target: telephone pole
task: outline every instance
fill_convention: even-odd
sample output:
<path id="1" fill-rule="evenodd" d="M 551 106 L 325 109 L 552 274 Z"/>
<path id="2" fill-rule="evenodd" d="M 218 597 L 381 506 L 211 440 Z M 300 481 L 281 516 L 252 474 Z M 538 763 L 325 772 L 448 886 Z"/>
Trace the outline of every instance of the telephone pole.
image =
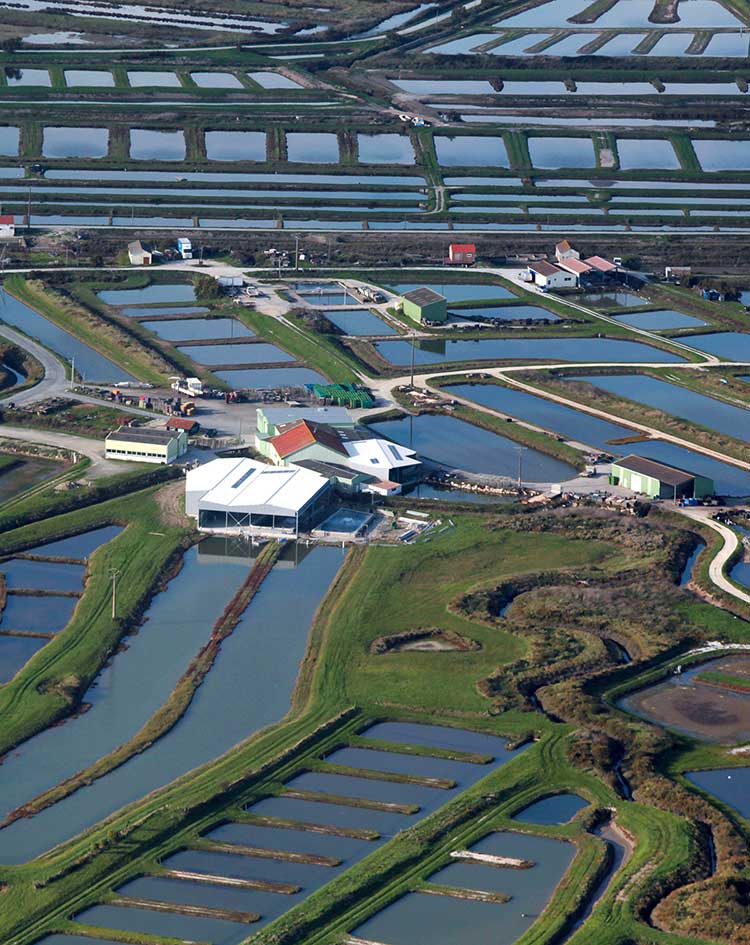
<path id="1" fill-rule="evenodd" d="M 113 620 L 116 619 L 116 593 L 117 577 L 120 573 L 119 569 L 113 567 L 109 569 L 112 586 L 111 615 Z"/>
<path id="2" fill-rule="evenodd" d="M 515 446 L 514 449 L 518 455 L 518 483 L 517 481 L 519 492 L 522 487 L 522 464 L 523 454 L 527 449 L 527 447 L 521 446 Z"/>

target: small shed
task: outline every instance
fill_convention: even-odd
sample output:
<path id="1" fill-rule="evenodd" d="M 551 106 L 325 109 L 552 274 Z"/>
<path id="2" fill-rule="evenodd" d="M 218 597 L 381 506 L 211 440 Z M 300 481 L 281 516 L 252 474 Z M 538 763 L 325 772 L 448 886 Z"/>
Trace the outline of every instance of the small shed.
<path id="1" fill-rule="evenodd" d="M 714 494 L 714 482 L 709 478 L 639 456 L 631 455 L 612 463 L 609 482 L 653 498 L 672 499 L 676 501 L 681 498 L 701 498 Z"/>
<path id="2" fill-rule="evenodd" d="M 0 238 L 11 238 L 15 236 L 15 221 L 13 215 L 0 215 Z"/>
<path id="3" fill-rule="evenodd" d="M 129 260 L 131 265 L 151 265 L 153 260 L 152 253 L 139 239 L 128 244 L 128 252 Z"/>
<path id="4" fill-rule="evenodd" d="M 476 244 L 450 244 L 449 249 L 448 262 L 453 265 L 473 265 L 476 260 Z"/>
<path id="5" fill-rule="evenodd" d="M 402 306 L 404 314 L 418 323 L 429 322 L 443 323 L 447 321 L 448 315 L 446 298 L 430 288 L 424 287 L 409 291 L 401 297 Z"/>
<path id="6" fill-rule="evenodd" d="M 188 417 L 179 417 L 175 416 L 168 419 L 165 425 L 167 430 L 183 430 L 189 435 L 196 433 L 200 427 L 200 423 L 195 419 Z"/>

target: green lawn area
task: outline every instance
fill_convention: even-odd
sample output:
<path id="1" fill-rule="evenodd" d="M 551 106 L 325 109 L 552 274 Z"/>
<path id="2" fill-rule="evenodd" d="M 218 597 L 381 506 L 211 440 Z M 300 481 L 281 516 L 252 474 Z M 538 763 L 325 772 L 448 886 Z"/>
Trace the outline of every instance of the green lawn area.
<path id="1" fill-rule="evenodd" d="M 337 692 L 344 704 L 353 703 L 375 710 L 384 706 L 430 711 L 486 712 L 489 704 L 476 685 L 499 665 L 523 657 L 525 647 L 522 641 L 500 628 L 471 621 L 449 609 L 453 600 L 476 587 L 493 586 L 508 577 L 537 571 L 544 567 L 577 567 L 601 562 L 611 551 L 605 542 L 571 540 L 558 535 L 498 531 L 487 528 L 477 516 L 456 517 L 456 530 L 437 536 L 430 542 L 398 547 L 369 547 L 354 577 L 337 604 L 328 630 L 328 662 L 321 668 L 317 691 L 328 699 Z M 368 648 L 375 638 L 407 630 L 435 627 L 454 631 L 479 642 L 482 649 L 465 652 L 431 653 L 410 652 L 371 656 Z"/>

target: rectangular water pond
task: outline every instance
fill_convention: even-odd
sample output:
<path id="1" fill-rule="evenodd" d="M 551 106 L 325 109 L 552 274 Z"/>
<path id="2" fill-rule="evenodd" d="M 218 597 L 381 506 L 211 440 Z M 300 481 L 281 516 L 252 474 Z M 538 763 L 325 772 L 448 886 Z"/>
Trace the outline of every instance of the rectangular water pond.
<path id="1" fill-rule="evenodd" d="M 141 70 L 139 71 L 129 71 L 127 74 L 129 84 L 134 88 L 143 87 L 150 87 L 177 88 L 181 87 L 181 83 L 178 77 L 174 72 L 158 70 Z"/>
<path id="2" fill-rule="evenodd" d="M 505 739 L 501 736 L 446 726 L 406 722 L 388 722 L 377 723 L 360 732 L 362 736 L 387 742 L 490 755 L 494 759 L 504 762 L 515 756 L 518 752 L 508 750 Z"/>
<path id="3" fill-rule="evenodd" d="M 302 387 L 307 384 L 319 383 L 324 384 L 329 383 L 321 374 L 308 368 L 300 367 L 293 368 L 245 369 L 219 371 L 215 372 L 216 376 L 228 383 L 234 389 L 277 389 Z"/>
<path id="4" fill-rule="evenodd" d="M 660 330 L 687 328 L 697 328 L 705 325 L 706 323 L 696 318 L 674 310 L 658 310 L 654 311 L 619 315 L 615 316 L 620 321 L 631 326 L 655 331 Z"/>
<path id="5" fill-rule="evenodd" d="M 305 303 L 318 306 L 341 306 L 360 302 L 354 295 L 349 293 L 346 289 L 336 286 L 322 287 L 299 289 L 297 290 Z"/>
<path id="6" fill-rule="evenodd" d="M 25 68 L 5 67 L 5 76 L 8 87 L 21 86 L 36 86 L 51 87 L 51 81 L 49 73 L 46 69 L 33 69 Z"/>
<path id="7" fill-rule="evenodd" d="M 510 162 L 504 142 L 501 137 L 479 136 L 469 136 L 465 135 L 452 137 L 436 135 L 434 139 L 438 163 L 445 167 L 481 166 L 510 168 Z"/>
<path id="8" fill-rule="evenodd" d="M 722 402 L 711 397 L 668 382 L 647 376 L 637 374 L 605 376 L 596 375 L 576 377 L 616 395 L 651 406 L 677 417 L 693 422 L 750 443 L 750 410 Z"/>
<path id="9" fill-rule="evenodd" d="M 7 156 L 16 157 L 18 154 L 20 134 L 19 129 L 15 127 L 4 126 L 0 128 L 0 155 Z"/>
<path id="10" fill-rule="evenodd" d="M 414 817 L 388 811 L 375 810 L 281 797 L 268 797 L 247 808 L 248 812 L 256 816 L 279 818 L 295 822 L 371 831 L 390 836 L 414 824 Z"/>
<path id="11" fill-rule="evenodd" d="M 123 315 L 136 318 L 146 318 L 150 316 L 178 315 L 182 314 L 186 315 L 206 313 L 210 311 L 209 307 L 201 306 L 168 306 L 164 307 L 128 306 L 120 310 Z"/>
<path id="12" fill-rule="evenodd" d="M 156 284 L 138 289 L 116 289 L 99 291 L 96 296 L 108 305 L 130 305 L 151 303 L 188 302 L 195 301 L 195 291 L 193 285 L 181 283 L 177 284 L 167 283 L 169 284 Z"/>
<path id="13" fill-rule="evenodd" d="M 288 132 L 286 135 L 287 157 L 290 162 L 294 162 L 314 164 L 334 164 L 339 162 L 339 151 L 337 134 L 331 133 L 297 132 Z"/>
<path id="14" fill-rule="evenodd" d="M 207 839 L 218 842 L 235 844 L 263 849 L 302 853 L 339 858 L 344 861 L 367 854 L 373 847 L 373 841 L 329 835 L 301 830 L 241 823 L 228 823 L 220 826 L 206 834 Z"/>
<path id="15" fill-rule="evenodd" d="M 242 323 L 235 319 L 227 317 L 207 319 L 174 319 L 140 322 L 144 327 L 162 338 L 172 341 L 201 340 L 208 340 L 215 338 L 252 337 L 254 333 Z"/>
<path id="16" fill-rule="evenodd" d="M 684 359 L 670 352 L 638 342 L 598 338 L 513 339 L 435 340 L 412 342 L 404 340 L 375 342 L 375 347 L 384 359 L 392 364 L 403 366 L 410 365 L 413 356 L 415 365 L 438 364 L 452 362 L 488 360 L 495 361 L 521 359 L 525 360 L 576 361 L 607 361 L 623 363 L 638 362 L 678 362 Z M 750 345 L 750 334 L 745 337 Z"/>
<path id="17" fill-rule="evenodd" d="M 425 414 L 418 416 L 374 423 L 370 428 L 381 434 L 415 450 L 422 455 L 440 464 L 474 473 L 513 477 L 518 475 L 518 455 L 515 442 L 505 437 L 450 416 Z M 530 482 L 558 483 L 571 478 L 576 474 L 573 466 L 529 448 L 523 455 L 523 479 Z"/>
<path id="18" fill-rule="evenodd" d="M 299 83 L 279 73 L 266 71 L 248 73 L 249 78 L 260 85 L 263 89 L 299 89 L 304 88 Z"/>
<path id="19" fill-rule="evenodd" d="M 444 296 L 449 303 L 497 300 L 509 298 L 516 298 L 515 294 L 503 286 L 495 284 L 469 283 L 460 282 L 452 283 L 399 283 L 386 286 L 390 291 L 398 295 L 402 295 L 415 289 L 426 287 Z"/>
<path id="20" fill-rule="evenodd" d="M 64 73 L 65 82 L 68 87 L 87 86 L 98 88 L 109 87 L 114 87 L 115 85 L 113 73 L 107 70 L 80 70 L 65 70 Z"/>
<path id="21" fill-rule="evenodd" d="M 206 154 L 209 160 L 226 161 L 249 161 L 262 162 L 266 161 L 267 137 L 265 132 L 253 131 L 205 131 Z"/>
<path id="22" fill-rule="evenodd" d="M 292 361 L 296 359 L 276 346 L 271 344 L 261 342 L 235 345 L 224 344 L 220 345 L 201 345 L 186 347 L 178 347 L 177 350 L 199 363 L 207 365 L 252 364 Z"/>
<path id="23" fill-rule="evenodd" d="M 592 168 L 596 166 L 596 161 L 592 138 L 559 137 L 528 137 L 529 152 L 532 166 L 542 168 Z"/>
<path id="24" fill-rule="evenodd" d="M 618 139 L 617 147 L 621 169 L 641 168 L 658 169 L 679 169 L 681 165 L 670 141 L 661 139 Z"/>
<path id="25" fill-rule="evenodd" d="M 226 89 L 238 89 L 243 88 L 242 83 L 237 76 L 231 73 L 221 72 L 192 72 L 191 77 L 196 84 L 201 88 Z"/>
<path id="26" fill-rule="evenodd" d="M 288 862 L 241 854 L 202 850 L 187 850 L 179 852 L 165 859 L 162 864 L 165 868 L 244 880 L 260 880 L 297 885 L 309 891 L 313 890 L 334 877 L 330 867 L 313 864 Z"/>
<path id="27" fill-rule="evenodd" d="M 414 148 L 408 135 L 389 133 L 385 134 L 361 134 L 357 135 L 359 158 L 360 163 L 373 164 L 413 164 L 415 160 Z"/>
<path id="28" fill-rule="evenodd" d="M 569 823 L 579 811 L 589 806 L 589 802 L 575 794 L 563 793 L 544 798 L 529 805 L 516 814 L 513 819 L 521 823 L 525 823 L 541 825 L 560 825 Z"/>
<path id="29" fill-rule="evenodd" d="M 77 591 L 82 589 L 85 569 L 83 565 L 37 561 L 15 558 L 0 563 L 0 572 L 4 575 L 6 586 L 10 589 L 22 588 L 44 590 Z"/>
<path id="30" fill-rule="evenodd" d="M 729 331 L 696 335 L 680 339 L 684 343 L 698 349 L 715 355 L 726 360 L 733 360 L 746 361 L 750 360 L 750 333 L 736 332 Z"/>
<path id="31" fill-rule="evenodd" d="M 60 158 L 76 157 L 93 158 L 99 158 L 107 155 L 109 146 L 109 132 L 107 128 L 55 127 L 45 127 L 43 131 L 43 141 L 42 152 L 45 157 Z"/>
<path id="32" fill-rule="evenodd" d="M 142 876 L 126 884 L 117 891 L 118 895 L 149 899 L 172 904 L 231 910 L 260 915 L 265 919 L 269 919 L 295 904 L 301 896 L 289 896 L 272 892 L 159 876 Z M 260 922 L 247 927 L 247 935 L 259 928 Z"/>
<path id="33" fill-rule="evenodd" d="M 395 330 L 377 315 L 366 309 L 341 309 L 339 310 L 330 310 L 323 312 L 326 318 L 348 335 L 362 336 L 383 335 L 397 334 Z"/>
<path id="34" fill-rule="evenodd" d="M 420 810 L 436 808 L 447 800 L 448 794 L 442 789 L 411 784 L 405 784 L 346 775 L 317 772 L 306 772 L 287 782 L 286 787 L 292 790 L 312 791 L 330 795 L 417 806 Z"/>
<path id="35" fill-rule="evenodd" d="M 324 760 L 329 763 L 361 769 L 428 778 L 446 779 L 455 781 L 458 786 L 464 788 L 489 772 L 490 767 L 486 765 L 396 752 L 354 747 L 344 747 L 326 756 Z"/>
<path id="36" fill-rule="evenodd" d="M 157 131 L 150 129 L 130 129 L 130 157 L 134 160 L 183 161 L 186 155 L 186 145 L 183 131 Z"/>
<path id="37" fill-rule="evenodd" d="M 484 318 L 503 321 L 543 321 L 553 323 L 561 320 L 560 316 L 551 311 L 538 306 L 530 305 L 512 305 L 504 306 L 469 308 L 454 309 L 450 314 L 452 319 L 464 319 L 471 320 L 475 318 Z"/>
<path id="38" fill-rule="evenodd" d="M 5 607 L 0 614 L 0 631 L 30 631 L 53 634 L 59 632 L 69 622 L 78 601 L 75 597 L 46 596 L 42 597 L 10 595 L 7 596 Z"/>
<path id="39" fill-rule="evenodd" d="M 750 170 L 750 148 L 745 140 L 693 140 L 692 144 L 703 171 L 712 172 L 734 170 Z"/>
<path id="40" fill-rule="evenodd" d="M 203 941 L 210 942 L 214 945 L 240 945 L 252 932 L 254 926 L 224 920 L 137 908 L 129 908 L 110 905 L 98 905 L 75 916 L 75 921 L 93 926 L 135 933 L 164 936 L 198 942 Z"/>

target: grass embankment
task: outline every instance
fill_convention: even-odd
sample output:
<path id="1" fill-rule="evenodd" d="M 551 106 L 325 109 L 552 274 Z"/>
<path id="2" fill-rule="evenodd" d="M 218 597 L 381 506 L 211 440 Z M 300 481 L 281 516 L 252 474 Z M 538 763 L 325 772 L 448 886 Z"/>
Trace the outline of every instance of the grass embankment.
<path id="1" fill-rule="evenodd" d="M 565 376 L 555 372 L 534 372 L 534 375 L 520 375 L 520 379 L 544 392 L 560 395 L 583 405 L 604 411 L 619 419 L 647 426 L 725 455 L 729 461 L 735 459 L 745 463 L 750 462 L 750 444 L 744 441 L 719 432 L 715 429 L 669 414 L 664 411 L 641 402 L 612 394 L 590 382 L 561 379 Z"/>
<path id="2" fill-rule="evenodd" d="M 89 561 L 85 592 L 66 628 L 32 658 L 10 682 L 0 689 L 0 712 L 3 718 L 0 746 L 0 755 L 72 711 L 101 667 L 113 652 L 122 636 L 136 624 L 161 576 L 173 564 L 187 531 L 163 522 L 153 488 L 8 531 L 0 539 L 0 552 L 7 554 L 47 541 L 114 522 L 127 526 L 121 535 L 96 551 Z M 109 573 L 111 567 L 118 568 L 118 618 L 111 618 L 111 584 Z"/>
<path id="3" fill-rule="evenodd" d="M 28 280 L 18 274 L 12 274 L 5 279 L 4 287 L 11 294 L 80 340 L 110 359 L 124 370 L 141 380 L 157 384 L 162 383 L 171 371 L 170 365 L 161 359 L 156 352 L 141 345 L 131 336 L 110 322 L 106 323 L 71 299 L 48 287 L 39 279 Z"/>
<path id="4" fill-rule="evenodd" d="M 241 307 L 236 313 L 239 319 L 265 339 L 276 344 L 303 361 L 311 369 L 316 370 L 333 383 L 356 383 L 360 380 L 357 373 L 358 363 L 348 350 L 339 345 L 333 336 L 313 332 L 305 326 L 302 318 L 292 312 L 286 314 L 283 322 L 264 314 Z"/>
<path id="5" fill-rule="evenodd" d="M 179 679 L 167 700 L 134 736 L 115 750 L 60 784 L 11 812 L 0 825 L 0 828 L 22 817 L 29 817 L 64 798 L 83 786 L 89 784 L 123 764 L 133 756 L 146 750 L 174 727 L 187 710 L 196 692 L 210 671 L 219 653 L 222 641 L 231 634 L 278 557 L 280 546 L 275 541 L 263 547 L 247 577 L 214 626 L 208 640 Z"/>

